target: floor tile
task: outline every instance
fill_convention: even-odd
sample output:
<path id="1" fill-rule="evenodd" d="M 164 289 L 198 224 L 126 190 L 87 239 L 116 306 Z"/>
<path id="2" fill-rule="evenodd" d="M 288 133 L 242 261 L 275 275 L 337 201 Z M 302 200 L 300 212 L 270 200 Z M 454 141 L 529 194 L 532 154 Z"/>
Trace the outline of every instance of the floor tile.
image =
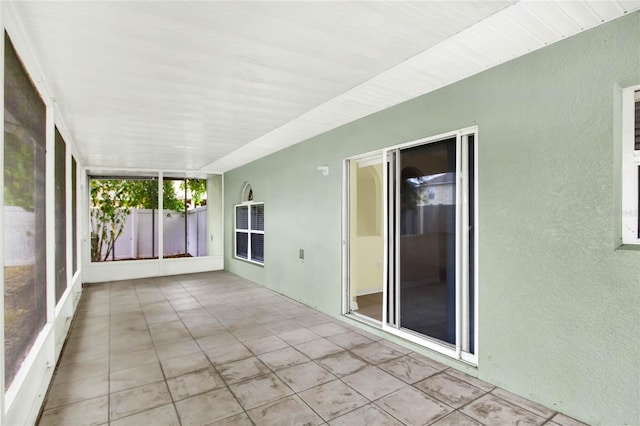
<path id="1" fill-rule="evenodd" d="M 67 425 L 71 426 L 90 425 L 98 425 L 108 421 L 108 396 L 85 400 L 67 405 L 44 411 L 39 423 L 40 426 L 50 426 Z"/>
<path id="2" fill-rule="evenodd" d="M 229 273 L 215 272 L 97 284 L 86 288 L 51 387 L 40 424 L 85 424 L 122 426 L 135 424 L 162 425 L 208 425 L 297 424 L 366 425 L 433 424 L 437 426 L 522 423 L 573 426 L 581 423 L 518 396 L 505 391 L 364 330 L 354 327 Z"/>
<path id="3" fill-rule="evenodd" d="M 482 424 L 464 415 L 457 411 L 456 411 L 431 424 L 434 426 L 483 426 Z"/>
<path id="4" fill-rule="evenodd" d="M 53 382 L 54 385 L 71 382 L 78 380 L 91 378 L 94 377 L 98 377 L 102 380 L 107 380 L 109 371 L 109 363 L 102 360 L 93 360 L 86 363 L 78 364 L 67 364 L 58 368 L 56 371 Z"/>
<path id="5" fill-rule="evenodd" d="M 374 366 L 369 366 L 355 373 L 343 377 L 342 381 L 370 400 L 375 400 L 406 386 L 406 383 L 398 379 Z"/>
<path id="6" fill-rule="evenodd" d="M 301 344 L 295 346 L 296 349 L 312 359 L 320 358 L 326 356 L 343 351 L 343 348 L 338 346 L 324 338 L 320 338 L 322 339 L 315 340 Z"/>
<path id="7" fill-rule="evenodd" d="M 224 382 L 212 367 L 193 372 L 169 379 L 167 383 L 174 401 L 181 400 L 199 394 L 213 390 L 224 386 Z"/>
<path id="8" fill-rule="evenodd" d="M 161 363 L 164 374 L 166 378 L 170 378 L 211 367 L 209 360 L 203 352 L 198 352 L 194 353 L 164 360 Z"/>
<path id="9" fill-rule="evenodd" d="M 170 403 L 171 399 L 166 383 L 163 381 L 110 394 L 110 419 L 113 420 L 144 411 Z"/>
<path id="10" fill-rule="evenodd" d="M 540 425 L 544 423 L 545 419 L 491 394 L 487 394 L 462 408 L 461 412 L 478 421 L 484 424 L 489 424 L 498 426 L 518 424 L 519 425 Z"/>
<path id="11" fill-rule="evenodd" d="M 117 337 L 113 336 L 110 339 L 110 343 L 109 348 L 110 354 L 121 354 L 153 347 L 153 342 L 148 331 L 133 333 L 129 333 L 126 335 Z"/>
<path id="12" fill-rule="evenodd" d="M 288 425 L 309 425 L 309 426 L 322 424 L 323 420 L 316 414 L 297 396 L 290 396 L 274 402 L 249 410 L 248 414 L 257 425 L 262 425 L 266 426 L 271 425 L 275 426 Z"/>
<path id="13" fill-rule="evenodd" d="M 279 335 L 284 333 L 293 331 L 301 329 L 301 325 L 292 320 L 281 320 L 283 321 L 278 321 L 270 323 L 265 324 L 265 327 L 274 333 Z"/>
<path id="14" fill-rule="evenodd" d="M 421 362 L 422 363 L 427 365 L 439 371 L 443 371 L 448 369 L 449 367 L 447 365 L 443 364 L 423 355 L 413 352 L 408 354 L 408 356 Z"/>
<path id="15" fill-rule="evenodd" d="M 49 409 L 68 404 L 105 395 L 108 393 L 108 381 L 104 378 L 92 377 L 90 378 L 82 379 L 71 382 L 51 386 L 48 397 L 46 402 L 45 409 Z"/>
<path id="16" fill-rule="evenodd" d="M 256 325 L 248 328 L 244 328 L 233 331 L 232 330 L 232 334 L 239 340 L 243 342 L 260 338 L 268 337 L 273 335 L 271 331 L 264 327 L 260 325 Z"/>
<path id="17" fill-rule="evenodd" d="M 378 367 L 407 383 L 412 384 L 438 373 L 438 370 L 408 356 L 404 356 L 399 358 L 379 364 Z"/>
<path id="18" fill-rule="evenodd" d="M 181 426 L 173 403 L 155 408 L 110 422 L 110 426 L 137 426 L 142 425 L 165 426 Z"/>
<path id="19" fill-rule="evenodd" d="M 145 316 L 146 320 L 149 325 L 172 321 L 179 320 L 179 318 L 175 312 L 166 312 L 164 313 L 151 313 Z"/>
<path id="20" fill-rule="evenodd" d="M 208 426 L 254 426 L 254 424 L 247 415 L 243 411 L 243 413 L 238 414 L 209 424 Z"/>
<path id="21" fill-rule="evenodd" d="M 226 331 L 220 333 L 196 339 L 199 346 L 204 350 L 206 350 L 236 344 L 240 342 L 230 333 Z"/>
<path id="22" fill-rule="evenodd" d="M 159 361 L 154 347 L 141 350 L 117 355 L 111 355 L 110 358 L 109 363 L 111 371 L 116 371 Z"/>
<path id="23" fill-rule="evenodd" d="M 448 369 L 445 373 L 449 375 L 466 382 L 486 392 L 493 390 L 495 386 L 471 376 L 467 374 L 457 370 L 453 369 Z"/>
<path id="24" fill-rule="evenodd" d="M 270 368 L 275 371 L 309 361 L 310 359 L 295 349 L 290 347 L 283 349 L 263 354 L 257 357 Z"/>
<path id="25" fill-rule="evenodd" d="M 280 338 L 289 344 L 293 346 L 319 339 L 322 337 L 304 328 L 299 329 L 279 334 Z"/>
<path id="26" fill-rule="evenodd" d="M 410 349 L 406 348 L 395 343 L 387 340 L 382 339 L 378 342 L 394 350 L 403 354 L 404 355 L 406 355 L 412 352 Z"/>
<path id="27" fill-rule="evenodd" d="M 252 357 L 246 359 L 225 364 L 218 367 L 218 371 L 227 384 L 231 384 L 269 373 L 271 372 L 268 367 L 263 364 L 257 357 Z"/>
<path id="28" fill-rule="evenodd" d="M 242 408 L 236 399 L 227 388 L 222 388 L 210 392 L 189 398 L 176 402 L 175 404 L 182 426 L 195 426 L 208 425 L 220 420 L 230 417 L 243 412 Z"/>
<path id="29" fill-rule="evenodd" d="M 328 316 L 317 311 L 313 310 L 309 308 L 305 308 L 305 309 L 300 316 L 296 316 L 296 321 L 304 327 L 310 327 L 329 323 L 332 319 Z M 310 311 L 313 314 L 309 314 Z"/>
<path id="30" fill-rule="evenodd" d="M 155 362 L 134 367 L 111 372 L 110 377 L 110 392 L 112 393 L 126 389 L 140 386 L 162 380 L 165 380 L 159 363 L 156 360 Z"/>
<path id="31" fill-rule="evenodd" d="M 201 350 L 195 340 L 192 339 L 180 342 L 164 345 L 156 346 L 156 350 L 158 357 L 161 361 L 172 358 L 190 354 L 200 352 Z"/>
<path id="32" fill-rule="evenodd" d="M 458 408 L 482 396 L 485 392 L 477 388 L 444 373 L 440 373 L 417 383 L 414 386 L 428 395 L 437 399 L 455 408 Z"/>
<path id="33" fill-rule="evenodd" d="M 313 362 L 308 362 L 281 370 L 276 373 L 285 383 L 295 391 L 299 392 L 336 379 L 336 376 L 335 376 Z"/>
<path id="34" fill-rule="evenodd" d="M 412 387 L 408 386 L 382 398 L 376 402 L 378 406 L 396 418 L 409 425 L 426 425 L 442 417 L 452 411 L 452 409 L 439 401 L 429 397 L 423 393 Z"/>
<path id="35" fill-rule="evenodd" d="M 327 337 L 328 340 L 346 349 L 351 349 L 358 346 L 373 343 L 373 340 L 354 332 L 349 332 L 340 334 Z"/>
<path id="36" fill-rule="evenodd" d="M 368 404 L 349 413 L 335 419 L 328 423 L 332 426 L 404 426 L 401 422 L 373 404 Z"/>
<path id="37" fill-rule="evenodd" d="M 235 344 L 221 347 L 212 348 L 204 351 L 207 356 L 213 365 L 217 366 L 231 362 L 247 358 L 254 356 L 242 343 Z"/>
<path id="38" fill-rule="evenodd" d="M 402 354 L 377 342 L 375 342 L 370 344 L 356 347 L 350 350 L 356 355 L 373 364 L 376 364 L 398 358 L 403 355 Z"/>
<path id="39" fill-rule="evenodd" d="M 309 327 L 307 328 L 316 334 L 323 337 L 327 337 L 345 333 L 349 331 L 349 330 L 345 328 L 340 325 L 333 322 L 329 322 L 331 323 L 326 323 Z"/>
<path id="40" fill-rule="evenodd" d="M 314 387 L 298 394 L 316 413 L 318 413 L 324 420 L 328 421 L 369 403 L 367 399 L 339 380 L 334 381 Z"/>
<path id="41" fill-rule="evenodd" d="M 175 343 L 187 340 L 192 340 L 193 338 L 190 332 L 186 328 L 183 330 L 174 330 L 168 331 L 158 334 L 152 334 L 152 340 L 155 345 L 163 345 L 171 343 Z"/>
<path id="42" fill-rule="evenodd" d="M 275 335 L 270 336 L 244 342 L 245 346 L 250 350 L 256 355 L 260 355 L 264 353 L 270 352 L 290 346 Z"/>
<path id="43" fill-rule="evenodd" d="M 586 424 L 560 413 L 557 413 L 551 420 L 557 424 L 564 426 L 586 426 Z"/>
<path id="44" fill-rule="evenodd" d="M 346 351 L 342 352 L 318 359 L 316 362 L 336 376 L 341 377 L 358 371 L 368 366 L 368 364 L 361 359 Z"/>
<path id="45" fill-rule="evenodd" d="M 275 374 L 271 374 L 252 379 L 236 384 L 228 386 L 245 409 L 249 409 L 272 402 L 292 394 L 291 389 L 282 382 Z"/>
<path id="46" fill-rule="evenodd" d="M 499 388 L 495 388 L 491 393 L 511 403 L 527 410 L 533 413 L 542 417 L 548 418 L 552 417 L 555 413 L 555 411 L 533 402 L 529 400 L 507 391 Z"/>
<path id="47" fill-rule="evenodd" d="M 187 328 L 191 334 L 195 338 L 200 338 L 216 334 L 225 331 L 224 326 L 214 319 L 212 318 L 211 322 L 203 324 L 195 325 L 187 325 Z"/>

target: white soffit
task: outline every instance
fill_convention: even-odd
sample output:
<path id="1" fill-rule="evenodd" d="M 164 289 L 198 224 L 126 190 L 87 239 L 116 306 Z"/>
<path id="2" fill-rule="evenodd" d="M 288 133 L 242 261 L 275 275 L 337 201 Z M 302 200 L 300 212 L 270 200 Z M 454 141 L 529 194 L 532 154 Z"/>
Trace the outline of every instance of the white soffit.
<path id="1" fill-rule="evenodd" d="M 227 171 L 239 166 L 337 127 L 461 80 L 465 78 L 626 14 L 640 9 L 640 1 L 548 1 L 522 0 L 517 3 L 481 21 L 434 46 L 313 109 L 294 120 L 258 138 L 203 168 L 203 170 Z"/>
<path id="2" fill-rule="evenodd" d="M 252 2 L 235 1 L 163 2 L 126 1 L 12 2 L 10 6 L 19 20 L 21 31 L 38 61 L 84 166 L 91 168 L 223 172 L 401 102 L 429 92 L 639 8 L 640 1 L 528 1 L 516 2 L 512 1 Z"/>

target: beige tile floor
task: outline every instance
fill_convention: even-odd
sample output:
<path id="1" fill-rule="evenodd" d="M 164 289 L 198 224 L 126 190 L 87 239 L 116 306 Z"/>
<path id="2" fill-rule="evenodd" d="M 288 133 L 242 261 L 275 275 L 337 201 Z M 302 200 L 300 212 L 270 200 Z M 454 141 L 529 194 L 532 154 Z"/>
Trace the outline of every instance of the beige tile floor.
<path id="1" fill-rule="evenodd" d="M 438 363 L 226 272 L 207 273 L 96 284 L 86 287 L 45 403 L 39 425 L 280 425 L 505 425 L 579 425 L 574 420 Z"/>

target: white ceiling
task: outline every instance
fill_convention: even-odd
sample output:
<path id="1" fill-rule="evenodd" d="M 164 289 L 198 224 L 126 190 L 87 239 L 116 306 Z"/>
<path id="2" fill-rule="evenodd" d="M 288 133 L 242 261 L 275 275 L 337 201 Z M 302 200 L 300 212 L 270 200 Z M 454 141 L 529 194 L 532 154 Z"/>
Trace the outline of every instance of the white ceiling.
<path id="1" fill-rule="evenodd" d="M 515 1 L 259 2 L 143 2 L 139 1 L 13 2 L 11 6 L 34 53 L 85 167 L 142 170 L 154 169 L 223 172 L 362 117 L 459 80 L 640 8 L 640 1 L 525 1 Z"/>

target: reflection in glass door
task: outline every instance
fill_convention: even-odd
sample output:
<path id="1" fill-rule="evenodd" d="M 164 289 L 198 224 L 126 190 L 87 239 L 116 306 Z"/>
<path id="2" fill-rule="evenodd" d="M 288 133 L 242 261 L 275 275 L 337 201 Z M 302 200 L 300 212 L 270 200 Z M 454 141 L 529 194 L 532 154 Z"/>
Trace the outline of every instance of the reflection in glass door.
<path id="1" fill-rule="evenodd" d="M 455 345 L 456 321 L 456 265 L 456 137 L 441 141 L 400 150 L 400 178 L 398 183 L 400 215 L 399 240 L 399 302 L 400 327 Z"/>

